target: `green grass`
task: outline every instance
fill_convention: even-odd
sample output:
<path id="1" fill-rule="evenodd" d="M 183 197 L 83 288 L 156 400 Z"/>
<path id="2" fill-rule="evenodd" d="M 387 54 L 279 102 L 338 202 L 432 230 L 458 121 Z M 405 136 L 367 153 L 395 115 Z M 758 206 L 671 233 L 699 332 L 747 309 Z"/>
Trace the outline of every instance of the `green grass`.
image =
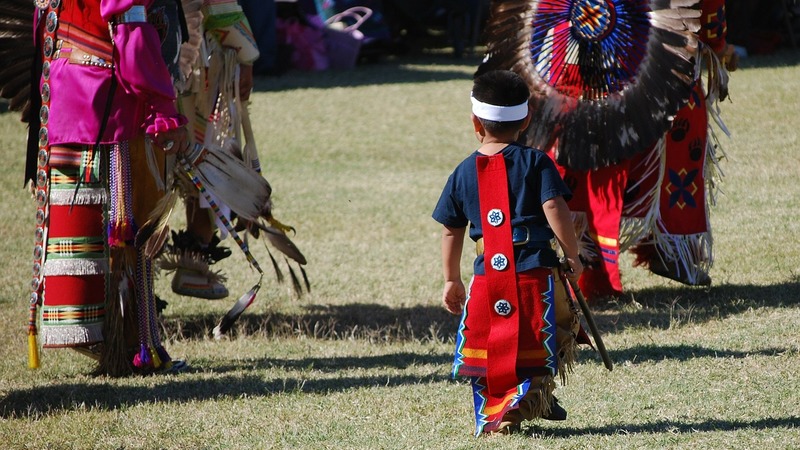
<path id="1" fill-rule="evenodd" d="M 570 418 L 565 423 L 531 422 L 521 435 L 474 439 L 469 385 L 448 379 L 456 320 L 441 308 L 439 228 L 429 216 L 449 172 L 476 145 L 470 129 L 468 91 L 477 59 L 454 60 L 439 54 L 363 66 L 352 72 L 300 73 L 257 80 L 251 111 L 265 173 L 274 188 L 275 216 L 297 228 L 296 242 L 308 257 L 312 292 L 298 299 L 269 273 L 255 303 L 228 337 L 215 342 L 209 332 L 234 299 L 258 280 L 239 251 L 219 265 L 228 276 L 233 298 L 214 302 L 182 298 L 170 292 L 168 275 L 158 280 L 157 293 L 169 302 L 163 326 L 172 356 L 188 358 L 194 370 L 181 375 L 115 379 L 90 377 L 92 362 L 67 350 L 43 350 L 40 370 L 26 369 L 27 294 L 33 236 L 34 203 L 22 187 L 25 129 L 15 113 L 0 113 L 0 150 L 7 169 L 0 182 L 2 198 L 0 256 L 0 438 L 3 448 L 389 448 L 573 448 L 577 449 L 752 448 L 794 449 L 800 446 L 800 347 L 795 336 L 800 326 L 800 248 L 798 244 L 800 96 L 800 54 L 788 52 L 749 59 L 731 78 L 731 100 L 721 106 L 733 138 L 725 139 L 724 190 L 712 215 L 716 258 L 711 289 L 689 288 L 631 267 L 628 255 L 621 260 L 627 298 L 597 307 L 596 317 L 616 368 L 608 373 L 591 350 L 583 352 L 568 385 L 556 391 Z M 254 256 L 268 269 L 267 250 L 255 242 Z M 469 249 L 463 262 L 467 274 Z"/>

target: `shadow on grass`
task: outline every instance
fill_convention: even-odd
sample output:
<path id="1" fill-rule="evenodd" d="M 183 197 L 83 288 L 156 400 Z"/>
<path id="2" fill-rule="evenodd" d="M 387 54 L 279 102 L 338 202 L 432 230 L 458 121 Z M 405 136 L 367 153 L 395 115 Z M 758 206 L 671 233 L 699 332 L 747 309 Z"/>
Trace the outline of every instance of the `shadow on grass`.
<path id="1" fill-rule="evenodd" d="M 647 289 L 629 293 L 617 301 L 594 305 L 595 319 L 600 330 L 609 333 L 631 328 L 644 328 L 667 329 L 673 326 L 702 323 L 740 314 L 750 309 L 790 307 L 800 306 L 800 299 L 794 294 L 800 290 L 800 280 L 796 279 L 784 283 L 766 286 L 746 285 L 720 285 L 707 288 L 692 287 L 679 285 L 675 287 Z"/>
<path id="2" fill-rule="evenodd" d="M 292 377 L 266 378 L 256 375 L 248 370 L 254 367 L 263 368 L 279 367 L 306 368 L 323 368 L 326 373 L 359 367 L 396 367 L 403 368 L 416 364 L 444 364 L 450 360 L 446 355 L 421 355 L 410 353 L 401 353 L 373 357 L 333 358 L 310 358 L 295 360 L 282 360 L 266 359 L 252 363 L 232 364 L 214 368 L 215 377 L 192 376 L 192 370 L 173 378 L 164 378 L 164 382 L 153 386 L 124 386 L 124 382 L 55 384 L 14 391 L 0 400 L 0 418 L 36 418 L 69 412 L 95 409 L 105 411 L 136 405 L 159 402 L 188 402 L 233 399 L 245 397 L 263 397 L 283 393 L 303 393 L 324 394 L 361 388 L 388 387 L 447 381 L 449 376 L 438 373 L 421 376 L 404 375 L 398 376 L 377 375 L 373 376 L 317 378 Z M 239 375 L 216 375 L 217 372 L 229 372 L 241 369 L 246 373 Z"/>
<path id="3" fill-rule="evenodd" d="M 745 430 L 764 430 L 778 428 L 800 428 L 800 417 L 789 416 L 787 417 L 755 419 L 751 421 L 731 420 L 719 420 L 711 419 L 703 421 L 690 422 L 661 421 L 639 424 L 622 424 L 594 427 L 546 429 L 535 425 L 521 430 L 525 434 L 539 438 L 559 438 L 563 439 L 588 435 L 626 435 L 642 433 L 655 434 L 670 433 L 668 434 L 687 433 Z"/>
<path id="4" fill-rule="evenodd" d="M 285 359 L 266 358 L 218 365 L 213 365 L 213 371 L 223 373 L 227 372 L 257 369 L 264 370 L 268 369 L 291 370 L 303 369 L 326 373 L 334 373 L 345 370 L 383 368 L 406 369 L 412 366 L 433 365 L 443 367 L 452 363 L 454 356 L 450 353 L 428 354 L 405 352 L 374 356 Z"/>
<path id="5" fill-rule="evenodd" d="M 757 356 L 776 356 L 792 350 L 785 348 L 770 348 L 744 352 L 740 351 L 722 350 L 692 345 L 644 345 L 626 348 L 621 350 L 607 349 L 610 359 L 615 366 L 623 363 L 634 364 L 639 364 L 647 362 L 656 362 L 669 360 L 682 362 L 699 358 L 722 359 L 740 359 Z M 600 355 L 586 346 L 576 355 L 579 362 L 595 361 L 599 365 L 603 364 Z"/>
<path id="6" fill-rule="evenodd" d="M 254 314 L 245 311 L 228 334 L 234 337 L 238 335 L 253 335 L 275 337 L 295 337 L 302 336 L 320 339 L 363 339 L 382 342 L 426 341 L 444 341 L 452 338 L 458 326 L 459 318 L 447 312 L 443 307 L 433 306 L 416 306 L 404 308 L 396 308 L 375 304 L 352 304 L 339 306 L 325 305 L 314 305 L 307 307 L 305 311 L 297 314 L 286 314 L 274 312 Z M 183 316 L 165 321 L 165 335 L 177 339 L 202 339 L 210 336 L 221 316 L 205 314 L 192 316 Z"/>
<path id="7" fill-rule="evenodd" d="M 395 308 L 377 304 L 350 304 L 346 305 L 312 305 L 295 315 L 276 312 L 257 313 L 245 312 L 229 333 L 233 337 L 240 335 L 249 335 L 273 337 L 308 337 L 318 339 L 364 339 L 376 342 L 428 341 L 445 342 L 453 339 L 460 319 L 438 306 L 418 306 Z M 610 334 L 630 329 L 668 329 L 675 326 L 702 323 L 740 314 L 750 309 L 790 307 L 800 305 L 795 293 L 800 291 L 800 281 L 794 280 L 783 284 L 768 286 L 742 285 L 728 285 L 714 286 L 709 289 L 681 286 L 649 289 L 630 293 L 615 302 L 593 304 L 595 320 L 602 334 Z M 165 336 L 181 340 L 203 339 L 210 336 L 220 317 L 215 315 L 206 314 L 171 318 L 165 322 Z M 689 358 L 693 354 L 705 354 L 715 351 L 699 348 L 683 347 L 658 351 L 664 347 L 642 348 L 644 358 L 655 359 L 669 357 Z M 618 355 L 620 359 L 628 359 L 633 349 Z"/>

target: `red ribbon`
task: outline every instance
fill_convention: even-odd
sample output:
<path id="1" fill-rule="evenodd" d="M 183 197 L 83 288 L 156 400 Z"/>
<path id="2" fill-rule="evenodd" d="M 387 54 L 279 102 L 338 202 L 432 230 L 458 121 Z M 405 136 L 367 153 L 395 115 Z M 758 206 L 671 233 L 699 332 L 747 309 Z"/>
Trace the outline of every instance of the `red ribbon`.
<path id="1" fill-rule="evenodd" d="M 487 387 L 491 394 L 506 392 L 518 384 L 516 369 L 519 333 L 519 307 L 511 221 L 507 174 L 503 153 L 499 153 L 491 156 L 479 156 L 476 161 L 478 182 L 479 198 L 484 245 L 484 261 L 487 283 L 489 314 L 491 327 L 487 344 Z M 505 257 L 505 265 L 498 270 L 492 262 Z M 508 313 L 504 315 L 496 310 L 505 311 L 508 306 Z M 491 213 L 495 220 L 490 222 L 489 217 Z M 502 217 L 500 221 L 495 219 Z"/>

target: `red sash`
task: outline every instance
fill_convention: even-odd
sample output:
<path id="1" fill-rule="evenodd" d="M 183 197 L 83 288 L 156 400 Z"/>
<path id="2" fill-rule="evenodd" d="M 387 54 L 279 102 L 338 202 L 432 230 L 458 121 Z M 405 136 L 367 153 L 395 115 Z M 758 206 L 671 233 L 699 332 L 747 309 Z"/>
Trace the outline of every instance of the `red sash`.
<path id="1" fill-rule="evenodd" d="M 484 245 L 485 269 L 487 282 L 489 313 L 491 328 L 487 344 L 487 384 L 490 393 L 504 392 L 518 384 L 516 369 L 519 329 L 519 308 L 512 236 L 511 217 L 507 175 L 504 157 L 502 152 L 491 156 L 479 156 L 476 161 L 480 207 Z"/>

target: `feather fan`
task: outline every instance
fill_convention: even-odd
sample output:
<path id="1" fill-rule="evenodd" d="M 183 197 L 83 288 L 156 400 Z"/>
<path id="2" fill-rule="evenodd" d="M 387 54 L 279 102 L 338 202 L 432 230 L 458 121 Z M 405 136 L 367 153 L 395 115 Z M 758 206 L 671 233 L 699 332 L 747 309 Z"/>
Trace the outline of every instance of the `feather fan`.
<path id="1" fill-rule="evenodd" d="M 201 180 L 204 187 L 222 203 L 228 207 L 239 216 L 247 220 L 254 220 L 261 216 L 262 209 L 269 201 L 271 194 L 271 186 L 260 174 L 244 164 L 242 160 L 219 148 L 212 145 L 207 146 L 197 145 L 185 156 L 187 161 L 195 168 L 195 172 Z M 245 191 L 250 195 L 241 195 Z"/>
<path id="2" fill-rule="evenodd" d="M 560 164 L 578 170 L 588 170 L 614 164 L 648 148 L 670 127 L 673 116 L 689 97 L 691 86 L 696 77 L 695 66 L 698 50 L 699 9 L 697 0 L 512 0 L 492 2 L 490 15 L 486 28 L 487 54 L 476 75 L 495 69 L 513 70 L 525 78 L 531 91 L 532 123 L 525 133 L 526 144 L 545 150 L 558 137 L 557 159 Z"/>
<path id="3" fill-rule="evenodd" d="M 262 231 L 263 229 L 267 238 L 273 246 L 285 255 L 303 266 L 307 263 L 306 259 L 299 249 L 289 238 L 283 230 L 272 226 L 262 226 Z"/>
<path id="4" fill-rule="evenodd" d="M 303 267 L 307 262 L 303 254 L 287 235 L 285 231 L 294 231 L 292 228 L 281 223 L 272 216 L 272 202 L 269 201 L 263 205 L 260 218 L 265 220 L 245 221 L 240 221 L 236 224 L 257 239 L 263 234 L 270 243 L 274 247 L 284 255 L 298 264 L 303 277 L 306 290 L 310 292 L 310 285 Z M 261 167 L 255 138 L 250 121 L 247 102 L 238 102 L 242 128 L 246 144 L 238 156 L 256 171 L 261 173 Z M 303 289 L 291 265 L 287 262 L 295 291 L 298 295 L 302 295 Z M 279 281 L 284 278 L 275 259 L 270 252 L 271 259 Z"/>

